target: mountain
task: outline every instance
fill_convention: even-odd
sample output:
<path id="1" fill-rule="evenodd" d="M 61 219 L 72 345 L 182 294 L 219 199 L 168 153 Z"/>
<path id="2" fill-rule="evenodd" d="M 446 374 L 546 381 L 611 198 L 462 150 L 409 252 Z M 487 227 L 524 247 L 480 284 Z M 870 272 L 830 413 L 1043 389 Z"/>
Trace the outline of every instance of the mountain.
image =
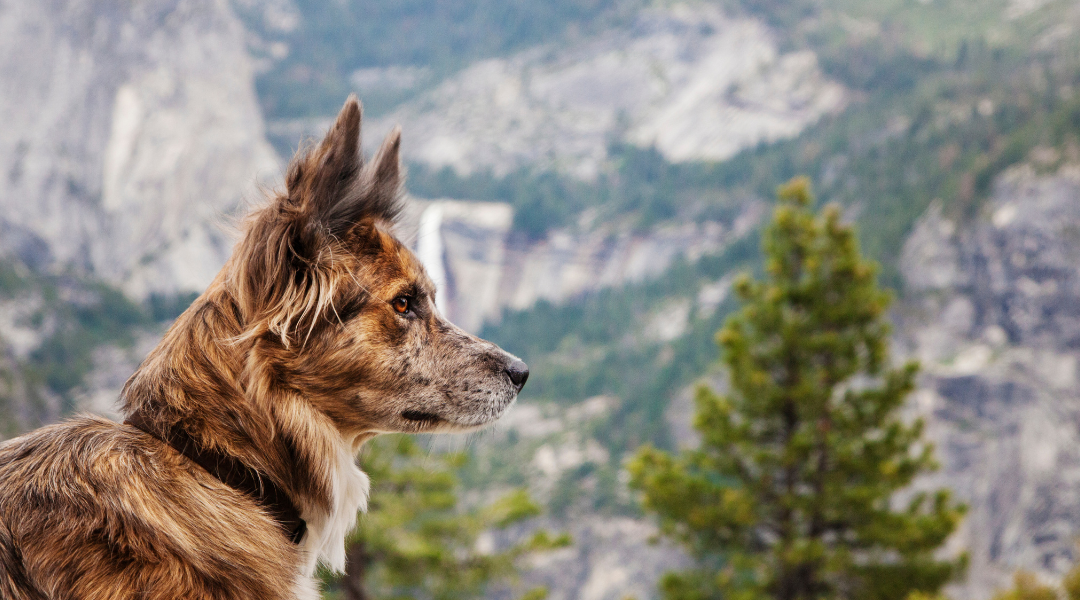
<path id="1" fill-rule="evenodd" d="M 398 230 L 405 239 L 415 240 L 413 247 L 440 291 L 438 301 L 441 311 L 457 324 L 470 331 L 480 331 L 484 324 L 498 321 L 504 310 L 527 310 L 539 302 L 559 304 L 604 289 L 655 278 L 678 260 L 692 260 L 721 251 L 734 241 L 745 237 L 760 221 L 763 204 L 748 202 L 737 212 L 702 220 L 673 220 L 647 230 L 635 229 L 633 220 L 607 221 L 588 216 L 571 226 L 551 229 L 539 240 L 512 230 L 514 209 L 508 203 L 413 199 L 410 212 Z"/>
<path id="2" fill-rule="evenodd" d="M 254 183 L 279 172 L 278 160 L 265 137 L 243 26 L 224 0 L 151 0 L 146 2 L 58 0 L 0 3 L 0 113 L 7 119 L 0 131 L 0 173 L 5 183 L 0 217 L 0 435 L 7 436 L 47 423 L 78 409 L 112 414 L 120 387 L 161 333 L 165 323 L 211 280 L 230 253 L 233 239 L 229 223 L 246 202 L 259 199 Z"/>
<path id="3" fill-rule="evenodd" d="M 996 180 L 992 197 L 982 213 L 970 223 L 959 222 L 943 214 L 941 204 L 935 204 L 919 222 L 905 246 L 902 261 L 908 292 L 897 331 L 907 352 L 921 361 L 926 371 L 913 405 L 928 421 L 943 469 L 927 483 L 950 486 L 971 508 L 953 544 L 967 549 L 972 561 L 962 597 L 988 597 L 995 587 L 1005 587 L 1013 571 L 1024 567 L 1050 579 L 1059 577 L 1077 561 L 1075 540 L 1080 533 L 1080 362 L 1080 237 L 1080 163 L 1066 164 L 1040 175 L 1031 163 L 1010 169 Z"/>
<path id="4" fill-rule="evenodd" d="M 57 0 L 44 2 L 5 2 L 0 9 L 0 77 L 7 83 L 0 94 L 0 111 L 7 119 L 0 133 L 0 172 L 5 173 L 5 192 L 0 198 L 0 248 L 38 270 L 68 271 L 91 276 L 120 287 L 133 298 L 202 290 L 231 252 L 231 236 L 220 225 L 241 206 L 242 199 L 256 200 L 254 184 L 258 177 L 276 176 L 279 162 L 265 138 L 242 27 L 225 0 L 158 0 L 134 3 L 121 0 Z"/>
<path id="5" fill-rule="evenodd" d="M 816 51 L 824 70 L 853 92 L 844 113 L 824 118 L 791 140 L 749 150 L 706 170 L 717 188 L 762 202 L 790 175 L 809 173 L 821 198 L 842 203 L 847 216 L 859 224 L 864 249 L 881 262 L 883 279 L 900 293 L 895 311 L 897 355 L 921 359 L 926 371 L 909 410 L 926 418 L 943 469 L 919 486 L 949 487 L 970 506 L 969 517 L 945 551 L 970 551 L 969 577 L 950 590 L 950 598 L 987 598 L 1018 569 L 1029 569 L 1052 581 L 1074 563 L 1078 524 L 1072 473 L 1077 435 L 1075 355 L 1075 221 L 1080 192 L 1076 187 L 1076 165 L 1080 164 L 1080 54 L 1072 34 L 1080 24 L 1080 11 L 1073 3 L 1000 3 L 963 22 L 955 18 L 977 9 L 969 2 L 944 2 L 890 9 L 868 4 L 855 16 L 836 8 L 794 17 L 793 32 Z M 714 370 L 717 351 L 711 337 L 732 305 L 726 294 L 733 272 L 757 269 L 753 235 L 689 264 L 677 264 L 653 280 L 506 314 L 483 333 L 529 361 L 534 375 L 522 401 L 540 404 L 547 432 L 511 432 L 493 450 L 475 450 L 487 465 L 477 468 L 476 481 L 527 481 L 572 531 L 634 513 L 633 499 L 618 484 L 627 452 L 646 439 L 668 448 L 692 443 L 690 396 L 696 380 L 723 386 L 723 373 Z M 596 573 L 613 564 L 656 564 L 643 545 L 637 554 L 598 545 L 575 557 Z M 572 598 L 585 593 L 581 578 L 542 569 L 537 579 L 551 583 L 553 597 Z M 599 397 L 607 408 L 583 426 L 575 413 Z M 679 191 L 657 193 L 678 207 Z M 529 465 L 524 473 L 511 474 L 510 465 Z M 677 551 L 662 559 L 678 563 Z"/>
<path id="6" fill-rule="evenodd" d="M 392 121 L 408 125 L 410 143 L 404 147 L 406 158 L 437 168 L 447 166 L 464 175 L 480 169 L 504 175 L 524 165 L 552 168 L 590 179 L 603 167 L 609 143 L 624 141 L 641 146 L 655 146 L 668 161 L 724 160 L 742 149 L 794 135 L 824 115 L 837 112 L 844 106 L 845 91 L 821 73 L 814 52 L 803 51 L 780 52 L 775 34 L 758 19 L 732 16 L 714 6 L 702 4 L 643 10 L 629 28 L 609 31 L 571 46 L 540 46 L 507 58 L 490 59 L 475 64 L 382 118 L 376 129 L 385 129 Z"/>
<path id="7" fill-rule="evenodd" d="M 603 31 L 569 44 L 541 44 L 505 58 L 492 58 L 472 64 L 369 123 L 369 130 L 382 134 L 398 122 L 406 126 L 405 158 L 435 169 L 448 167 L 463 175 L 486 170 L 500 177 L 523 167 L 552 169 L 590 179 L 605 167 L 612 142 L 657 148 L 668 161 L 715 161 L 729 158 L 740 150 L 795 135 L 825 115 L 841 111 L 847 96 L 843 87 L 823 76 L 814 53 L 806 50 L 781 52 L 776 34 L 757 18 L 733 15 L 709 4 L 641 10 L 628 27 Z M 367 69 L 352 76 L 365 89 L 412 87 L 425 77 L 422 70 L 389 67 Z M 290 140 L 326 127 L 326 118 L 273 121 L 271 130 Z"/>

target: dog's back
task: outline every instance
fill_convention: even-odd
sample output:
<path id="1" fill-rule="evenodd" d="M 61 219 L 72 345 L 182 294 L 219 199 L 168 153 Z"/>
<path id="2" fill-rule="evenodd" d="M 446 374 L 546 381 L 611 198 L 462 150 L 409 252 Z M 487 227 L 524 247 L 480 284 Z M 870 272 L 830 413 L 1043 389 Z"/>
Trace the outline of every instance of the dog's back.
<path id="1" fill-rule="evenodd" d="M 131 427 L 96 418 L 81 418 L 41 429 L 0 446 L 0 598 L 34 600 L 49 598 L 129 598 L 134 590 L 140 598 L 295 598 L 296 574 L 289 575 L 280 565 L 294 564 L 296 550 L 252 499 L 226 486 L 161 441 Z"/>
<path id="2" fill-rule="evenodd" d="M 22 566 L 22 561 L 13 539 L 10 531 L 2 521 L 0 521 L 0 597 L 13 600 L 46 600 L 46 598 L 30 581 Z"/>

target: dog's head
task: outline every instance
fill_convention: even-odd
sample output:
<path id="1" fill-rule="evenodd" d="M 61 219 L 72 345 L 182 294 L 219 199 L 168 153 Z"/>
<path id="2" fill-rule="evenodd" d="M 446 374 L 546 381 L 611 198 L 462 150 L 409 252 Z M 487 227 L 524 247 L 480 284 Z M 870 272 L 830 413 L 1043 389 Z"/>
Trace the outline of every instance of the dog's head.
<path id="1" fill-rule="evenodd" d="M 392 228 L 402 209 L 402 169 L 399 156 L 400 131 L 390 133 L 373 159 L 365 164 L 360 147 L 361 108 L 351 96 L 321 144 L 294 157 L 286 175 L 286 191 L 249 218 L 245 234 L 227 270 L 227 281 L 246 331 L 244 337 L 253 343 L 251 358 L 263 381 L 249 385 L 284 386 L 309 399 L 349 437 L 378 432 L 456 431 L 474 429 L 500 417 L 523 387 L 529 371 L 523 362 L 491 343 L 463 332 L 436 311 L 434 286 L 414 254 L 393 235 Z"/>

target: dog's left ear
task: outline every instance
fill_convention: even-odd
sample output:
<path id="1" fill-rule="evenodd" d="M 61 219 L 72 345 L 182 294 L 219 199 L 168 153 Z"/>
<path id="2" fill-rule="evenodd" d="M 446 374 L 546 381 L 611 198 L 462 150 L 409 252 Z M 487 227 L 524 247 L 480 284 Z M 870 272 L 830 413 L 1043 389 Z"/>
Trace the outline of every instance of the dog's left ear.
<path id="1" fill-rule="evenodd" d="M 336 235 L 344 232 L 360 220 L 371 219 L 393 223 L 402 211 L 402 180 L 403 170 L 400 163 L 400 130 L 397 126 L 386 138 L 371 164 L 364 167 L 360 144 L 362 109 L 355 95 L 351 95 L 341 110 L 334 124 L 316 149 L 291 164 L 286 181 L 289 202 L 303 211 L 311 223 Z"/>

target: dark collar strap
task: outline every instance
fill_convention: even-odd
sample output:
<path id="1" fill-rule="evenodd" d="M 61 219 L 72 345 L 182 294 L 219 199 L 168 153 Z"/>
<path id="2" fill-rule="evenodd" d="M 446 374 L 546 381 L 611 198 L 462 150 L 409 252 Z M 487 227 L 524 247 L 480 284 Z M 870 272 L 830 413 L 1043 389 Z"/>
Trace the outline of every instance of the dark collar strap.
<path id="1" fill-rule="evenodd" d="M 306 531 L 306 522 L 300 518 L 299 510 L 284 491 L 270 479 L 255 469 L 248 467 L 232 456 L 200 447 L 195 440 L 179 427 L 163 428 L 155 425 L 139 410 L 128 417 L 125 422 L 164 442 L 201 467 L 227 485 L 253 498 L 275 519 L 292 542 L 298 544 Z"/>

